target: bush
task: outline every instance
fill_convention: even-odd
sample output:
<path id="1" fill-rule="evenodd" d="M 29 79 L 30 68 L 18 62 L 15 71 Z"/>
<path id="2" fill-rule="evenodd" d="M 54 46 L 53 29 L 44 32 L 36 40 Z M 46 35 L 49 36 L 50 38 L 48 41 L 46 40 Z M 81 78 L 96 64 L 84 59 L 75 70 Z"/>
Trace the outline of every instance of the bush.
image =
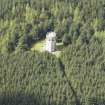
<path id="1" fill-rule="evenodd" d="M 70 36 L 66 35 L 64 35 L 62 41 L 65 46 L 69 45 L 71 42 Z"/>

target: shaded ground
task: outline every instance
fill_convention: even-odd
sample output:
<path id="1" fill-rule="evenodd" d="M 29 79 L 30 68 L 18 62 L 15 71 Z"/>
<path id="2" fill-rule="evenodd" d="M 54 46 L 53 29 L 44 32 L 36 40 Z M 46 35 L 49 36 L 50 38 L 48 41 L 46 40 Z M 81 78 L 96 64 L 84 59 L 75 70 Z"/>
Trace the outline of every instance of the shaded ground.
<path id="1" fill-rule="evenodd" d="M 0 105 L 49 105 L 47 104 L 52 105 L 56 105 L 56 103 L 53 102 L 49 100 L 48 102 L 44 97 L 43 97 L 40 95 L 36 96 L 31 94 L 26 94 L 22 93 L 24 94 L 20 93 L 14 94 L 14 92 L 12 96 L 7 95 L 9 96 L 0 96 Z M 60 103 L 57 105 L 61 105 L 61 103 Z"/>

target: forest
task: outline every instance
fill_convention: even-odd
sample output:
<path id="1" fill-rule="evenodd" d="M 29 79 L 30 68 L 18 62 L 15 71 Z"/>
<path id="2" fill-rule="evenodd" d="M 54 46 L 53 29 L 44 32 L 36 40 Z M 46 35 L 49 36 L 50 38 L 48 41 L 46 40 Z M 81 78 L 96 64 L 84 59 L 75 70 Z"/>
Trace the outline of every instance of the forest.
<path id="1" fill-rule="evenodd" d="M 105 0 L 0 0 L 0 105 L 105 105 Z M 46 33 L 52 31 L 57 32 L 57 43 L 63 43 L 63 48 L 59 57 L 55 55 L 45 52 L 31 51 L 33 45 L 38 42 L 45 39 Z"/>

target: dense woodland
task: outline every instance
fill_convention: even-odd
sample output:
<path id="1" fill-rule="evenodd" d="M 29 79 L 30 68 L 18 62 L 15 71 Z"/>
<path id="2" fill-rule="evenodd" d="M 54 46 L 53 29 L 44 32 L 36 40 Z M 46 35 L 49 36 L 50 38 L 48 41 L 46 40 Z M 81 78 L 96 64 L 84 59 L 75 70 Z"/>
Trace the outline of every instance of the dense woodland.
<path id="1" fill-rule="evenodd" d="M 105 0 L 0 0 L 0 105 L 105 105 L 105 38 Z M 51 31 L 55 31 L 57 34 L 57 42 L 63 42 L 64 48 L 59 58 L 54 55 L 44 52 L 42 53 L 30 50 L 33 44 L 45 38 L 47 32 Z"/>
<path id="2" fill-rule="evenodd" d="M 66 45 L 71 43 L 76 40 L 80 37 L 85 38 L 85 40 L 86 40 L 90 39 L 93 35 L 96 36 L 104 37 L 105 33 L 105 0 L 39 0 L 41 1 L 35 0 L 1 0 L 0 3 L 0 52 L 2 53 L 6 53 L 4 52 L 10 53 L 15 51 L 17 52 L 20 50 L 29 50 L 33 43 L 34 43 L 39 40 L 44 38 L 47 32 L 51 31 L 55 31 L 57 34 L 58 41 L 63 41 Z"/>

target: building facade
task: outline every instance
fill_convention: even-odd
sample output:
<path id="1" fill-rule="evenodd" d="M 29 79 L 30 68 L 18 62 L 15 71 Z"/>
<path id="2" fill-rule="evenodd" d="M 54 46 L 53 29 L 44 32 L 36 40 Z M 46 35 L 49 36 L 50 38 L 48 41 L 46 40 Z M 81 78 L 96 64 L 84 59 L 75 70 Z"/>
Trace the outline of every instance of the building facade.
<path id="1" fill-rule="evenodd" d="M 45 50 L 49 52 L 54 52 L 56 49 L 56 33 L 54 32 L 50 32 L 48 33 L 47 33 L 46 37 Z"/>

